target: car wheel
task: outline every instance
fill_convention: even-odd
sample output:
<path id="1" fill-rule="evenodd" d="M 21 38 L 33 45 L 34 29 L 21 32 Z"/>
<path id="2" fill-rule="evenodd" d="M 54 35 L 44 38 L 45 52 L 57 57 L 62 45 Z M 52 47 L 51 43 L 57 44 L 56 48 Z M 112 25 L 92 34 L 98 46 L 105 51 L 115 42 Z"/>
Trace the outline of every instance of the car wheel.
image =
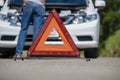
<path id="1" fill-rule="evenodd" d="M 99 54 L 98 53 L 98 48 L 88 48 L 90 49 L 85 49 L 84 54 L 85 58 L 97 58 Z"/>

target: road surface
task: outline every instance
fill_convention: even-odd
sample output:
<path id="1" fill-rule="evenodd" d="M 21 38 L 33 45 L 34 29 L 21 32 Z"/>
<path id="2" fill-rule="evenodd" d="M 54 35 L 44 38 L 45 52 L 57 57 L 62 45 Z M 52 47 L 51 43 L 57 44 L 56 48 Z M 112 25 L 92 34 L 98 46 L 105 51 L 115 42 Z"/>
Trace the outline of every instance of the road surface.
<path id="1" fill-rule="evenodd" d="M 23 61 L 20 60 L 16 61 L 15 61 L 11 59 L 0 59 L 0 80 L 120 80 L 120 58 L 104 58 L 92 59 L 92 60 L 88 62 L 83 58 L 44 58 L 40 59 L 26 59 Z"/>

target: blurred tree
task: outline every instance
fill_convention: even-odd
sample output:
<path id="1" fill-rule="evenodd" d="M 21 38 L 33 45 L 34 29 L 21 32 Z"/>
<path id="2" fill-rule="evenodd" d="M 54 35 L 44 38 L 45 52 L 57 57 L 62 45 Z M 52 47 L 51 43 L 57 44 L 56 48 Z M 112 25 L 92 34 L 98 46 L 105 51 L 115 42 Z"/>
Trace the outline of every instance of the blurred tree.
<path id="1" fill-rule="evenodd" d="M 120 1 L 118 0 L 106 0 L 106 2 L 107 6 L 101 11 L 100 9 L 101 13 L 100 11 L 101 19 L 101 24 L 102 28 L 101 26 L 102 30 L 102 34 L 103 38 L 101 39 L 106 39 L 108 36 L 114 32 L 116 31 L 114 30 L 120 29 L 120 15 L 119 11 L 120 7 Z"/>
<path id="2" fill-rule="evenodd" d="M 120 0 L 105 0 L 106 2 L 106 7 L 103 9 L 98 11 L 100 11 L 101 20 L 101 24 L 100 39 L 100 49 L 102 47 L 103 49 L 104 45 L 104 41 L 117 30 L 120 29 L 120 11 L 119 13 L 120 7 Z"/>

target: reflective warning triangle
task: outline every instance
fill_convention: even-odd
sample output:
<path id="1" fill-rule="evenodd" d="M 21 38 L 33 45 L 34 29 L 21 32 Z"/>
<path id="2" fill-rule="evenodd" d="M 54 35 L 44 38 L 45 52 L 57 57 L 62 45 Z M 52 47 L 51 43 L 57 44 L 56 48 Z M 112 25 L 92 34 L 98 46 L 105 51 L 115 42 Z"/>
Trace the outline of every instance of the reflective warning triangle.
<path id="1" fill-rule="evenodd" d="M 79 51 L 73 41 L 67 30 L 62 22 L 59 17 L 55 9 L 54 8 L 46 20 L 45 23 L 39 32 L 36 38 L 33 42 L 31 46 L 28 51 L 28 55 L 33 56 L 78 56 L 80 55 Z M 58 44 L 48 44 L 46 43 L 49 36 L 53 29 L 56 30 L 56 31 L 59 35 L 61 39 L 61 40 L 63 43 L 62 45 Z"/>

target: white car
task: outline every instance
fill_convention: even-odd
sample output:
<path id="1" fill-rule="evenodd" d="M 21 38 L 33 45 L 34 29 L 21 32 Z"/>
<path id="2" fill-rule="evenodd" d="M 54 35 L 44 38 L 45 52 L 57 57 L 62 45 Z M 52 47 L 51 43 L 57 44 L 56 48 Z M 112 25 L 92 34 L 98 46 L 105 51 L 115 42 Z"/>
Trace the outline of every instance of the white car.
<path id="1" fill-rule="evenodd" d="M 98 56 L 98 49 L 100 25 L 100 18 L 98 12 L 97 12 L 99 8 L 103 8 L 106 5 L 104 0 L 96 0 L 95 3 L 95 7 L 92 0 L 46 0 L 46 15 L 48 15 L 52 8 L 54 8 L 58 11 L 59 15 L 63 21 L 63 22 L 65 26 L 79 50 L 84 50 L 85 57 L 88 58 L 97 58 Z M 6 56 L 10 55 L 10 53 L 14 53 L 16 46 L 20 29 L 20 23 L 21 17 L 18 8 L 16 8 L 12 3 L 12 7 L 8 6 L 8 1 L 10 0 L 6 0 L 5 4 L 2 7 L 0 13 L 0 53 L 4 54 Z M 61 41 L 59 37 L 59 36 L 55 30 L 53 30 L 49 36 L 48 40 L 46 41 L 48 44 L 55 43 L 62 44 L 58 42 Z M 32 42 L 32 23 L 31 23 L 26 40 L 25 44 L 25 48 L 30 46 Z M 2 0 L 1 1 L 0 5 L 4 4 L 3 3 Z M 12 0 L 14 1 L 16 0 Z M 71 1 L 73 2 L 70 2 Z"/>

